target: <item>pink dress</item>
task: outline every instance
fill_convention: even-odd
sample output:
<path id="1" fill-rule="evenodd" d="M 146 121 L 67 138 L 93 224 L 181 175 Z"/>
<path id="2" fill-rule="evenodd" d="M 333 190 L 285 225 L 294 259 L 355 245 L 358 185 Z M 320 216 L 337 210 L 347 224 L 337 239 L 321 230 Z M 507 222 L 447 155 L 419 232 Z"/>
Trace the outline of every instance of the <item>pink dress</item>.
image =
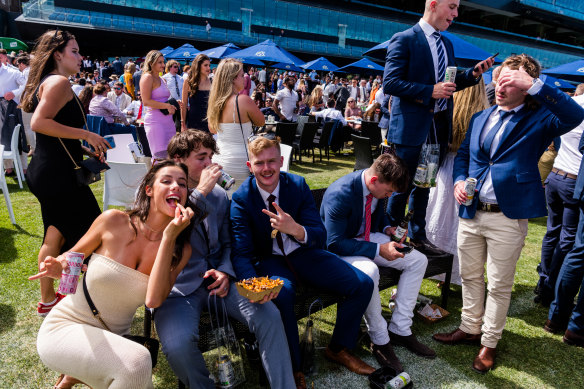
<path id="1" fill-rule="evenodd" d="M 158 158 L 166 158 L 167 154 L 166 150 L 170 139 L 176 134 L 176 130 L 172 115 L 165 115 L 158 109 L 146 107 L 146 113 L 144 119 L 144 126 L 150 149 L 153 157 Z M 170 92 L 167 87 L 165 82 L 161 77 L 161 85 L 152 91 L 151 98 L 156 101 L 166 103 L 170 97 Z"/>

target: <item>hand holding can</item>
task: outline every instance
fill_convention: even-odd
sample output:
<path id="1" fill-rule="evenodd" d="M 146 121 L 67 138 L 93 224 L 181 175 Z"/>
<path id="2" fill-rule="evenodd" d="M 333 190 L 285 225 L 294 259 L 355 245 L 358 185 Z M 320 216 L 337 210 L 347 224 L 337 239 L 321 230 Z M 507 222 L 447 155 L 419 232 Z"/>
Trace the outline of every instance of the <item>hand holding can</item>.
<path id="1" fill-rule="evenodd" d="M 67 261 L 68 268 L 63 270 L 61 277 L 59 286 L 58 293 L 65 294 L 74 294 L 77 288 L 79 276 L 80 276 L 84 258 L 84 254 L 82 253 L 70 252 L 65 253 L 65 258 Z"/>

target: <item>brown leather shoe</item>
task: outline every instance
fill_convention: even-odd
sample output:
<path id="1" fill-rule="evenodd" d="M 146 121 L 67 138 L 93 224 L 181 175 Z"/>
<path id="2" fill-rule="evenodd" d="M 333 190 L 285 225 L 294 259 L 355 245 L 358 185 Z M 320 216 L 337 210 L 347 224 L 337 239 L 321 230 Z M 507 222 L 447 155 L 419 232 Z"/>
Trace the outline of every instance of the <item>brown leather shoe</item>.
<path id="1" fill-rule="evenodd" d="M 572 345 L 580 347 L 584 347 L 584 336 L 581 335 L 569 330 L 566 330 L 564 335 L 563 338 L 563 342 L 569 345 Z"/>
<path id="2" fill-rule="evenodd" d="M 472 365 L 472 369 L 480 374 L 484 374 L 493 368 L 494 366 L 496 354 L 496 348 L 491 348 L 481 345 L 481 348 L 478 354 L 475 358 Z"/>
<path id="3" fill-rule="evenodd" d="M 389 332 L 391 342 L 395 345 L 405 347 L 412 352 L 422 357 L 430 359 L 435 359 L 436 355 L 435 351 L 423 344 L 418 341 L 416 337 L 412 334 L 408 336 L 403 336 L 396 334 L 391 331 L 387 331 Z"/>
<path id="4" fill-rule="evenodd" d="M 384 345 L 376 345 L 371 343 L 370 347 L 372 353 L 378 362 L 382 366 L 387 366 L 391 367 L 398 373 L 404 371 L 403 367 L 394 352 L 391 343 L 388 343 Z"/>
<path id="5" fill-rule="evenodd" d="M 559 325 L 547 319 L 543 327 L 544 330 L 550 333 L 555 334 L 560 334 L 566 330 L 566 328 Z"/>
<path id="6" fill-rule="evenodd" d="M 340 364 L 344 366 L 353 372 L 362 375 L 368 375 L 375 371 L 375 369 L 357 357 L 352 355 L 345 349 L 344 349 L 337 353 L 335 353 L 327 347 L 325 350 L 325 355 L 328 359 Z"/>
<path id="7" fill-rule="evenodd" d="M 433 335 L 432 338 L 437 341 L 446 344 L 450 345 L 463 344 L 480 344 L 481 334 L 469 334 L 463 331 L 459 327 L 453 331 L 449 333 L 438 333 Z"/>
<path id="8" fill-rule="evenodd" d="M 296 386 L 297 389 L 307 389 L 306 381 L 305 378 L 304 374 L 300 371 L 296 372 L 293 373 L 293 374 Z"/>

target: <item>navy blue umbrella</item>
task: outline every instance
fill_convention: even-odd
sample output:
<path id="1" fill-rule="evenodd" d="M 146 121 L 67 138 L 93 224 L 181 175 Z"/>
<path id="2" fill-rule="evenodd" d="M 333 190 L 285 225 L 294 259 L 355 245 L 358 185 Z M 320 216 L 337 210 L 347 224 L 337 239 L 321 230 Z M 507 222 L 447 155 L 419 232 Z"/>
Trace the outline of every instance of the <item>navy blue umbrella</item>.
<path id="1" fill-rule="evenodd" d="M 193 60 L 200 51 L 196 49 L 190 44 L 184 44 L 184 45 L 176 49 L 165 56 L 166 59 L 185 60 Z"/>
<path id="2" fill-rule="evenodd" d="M 268 67 L 278 69 L 302 73 L 304 73 L 304 69 L 301 67 L 296 66 L 292 64 L 282 63 L 278 63 L 276 64 L 272 64 Z"/>
<path id="3" fill-rule="evenodd" d="M 548 69 L 542 71 L 542 73 L 550 75 L 555 77 L 559 77 L 565 79 L 578 82 L 584 82 L 584 58 L 576 61 Z"/>
<path id="4" fill-rule="evenodd" d="M 551 76 L 549 75 L 541 74 L 540 79 L 546 84 L 551 85 L 561 89 L 567 89 L 572 90 L 576 89 L 576 87 L 568 82 Z"/>
<path id="5" fill-rule="evenodd" d="M 221 59 L 233 53 L 241 50 L 242 49 L 232 43 L 228 43 L 221 46 L 209 49 L 201 52 L 202 53 L 213 59 Z"/>
<path id="6" fill-rule="evenodd" d="M 339 68 L 327 59 L 323 57 L 318 58 L 318 59 L 308 62 L 303 65 L 301 65 L 302 68 L 307 70 L 326 71 L 326 72 L 331 71 L 335 71 Z"/>
<path id="7" fill-rule="evenodd" d="M 492 54 L 468 42 L 454 34 L 445 31 L 441 33 L 452 42 L 455 57 L 459 65 L 469 67 L 474 65 L 478 62 L 491 56 Z M 370 49 L 363 54 L 380 60 L 385 60 L 388 46 L 390 41 L 388 40 Z M 495 63 L 500 63 L 503 61 L 498 58 L 495 58 Z"/>
<path id="8" fill-rule="evenodd" d="M 384 68 L 381 66 L 366 58 L 363 59 L 345 66 L 337 69 L 338 72 L 352 73 L 361 74 L 361 75 L 365 74 L 369 75 L 370 74 L 378 75 L 379 74 L 383 74 Z"/>
<path id="9" fill-rule="evenodd" d="M 163 55 L 164 56 L 165 56 L 175 50 L 173 49 L 175 48 L 170 47 L 172 46 L 168 46 L 164 48 L 160 50 L 159 50 Z"/>
<path id="10" fill-rule="evenodd" d="M 268 39 L 258 44 L 236 52 L 226 56 L 227 57 L 236 58 L 242 60 L 259 60 L 265 62 L 283 63 L 292 64 L 298 66 L 302 65 L 304 62 L 287 51 L 281 48 L 272 41 Z"/>

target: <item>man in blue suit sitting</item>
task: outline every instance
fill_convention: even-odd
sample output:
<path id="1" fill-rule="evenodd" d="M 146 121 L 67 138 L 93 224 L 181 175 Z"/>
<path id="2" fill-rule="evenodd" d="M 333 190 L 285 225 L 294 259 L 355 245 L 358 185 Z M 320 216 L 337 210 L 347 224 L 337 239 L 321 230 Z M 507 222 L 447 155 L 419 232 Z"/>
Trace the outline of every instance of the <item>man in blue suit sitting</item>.
<path id="1" fill-rule="evenodd" d="M 327 248 L 338 255 L 345 261 L 368 275 L 374 282 L 373 295 L 365 313 L 365 320 L 371 340 L 371 350 L 380 364 L 392 366 L 398 371 L 404 371 L 392 348 L 391 343 L 403 346 L 420 356 L 433 359 L 436 355 L 434 351 L 417 341 L 411 330 L 413 311 L 427 265 L 427 259 L 425 255 L 415 250 L 405 255 L 397 251 L 403 246 L 399 243 L 393 242 L 390 236 L 395 233 L 395 226 L 391 227 L 382 201 L 394 192 L 404 191 L 408 187 L 410 179 L 405 163 L 394 154 L 381 154 L 370 168 L 354 172 L 335 181 L 326 191 L 321 205 L 320 214 L 327 230 Z M 378 266 L 395 268 L 401 271 L 397 290 L 396 305 L 389 327 L 382 314 L 378 285 L 380 276 Z"/>
<path id="2" fill-rule="evenodd" d="M 470 343 L 481 344 L 480 350 L 471 367 L 482 374 L 494 367 L 497 344 L 502 335 L 511 298 L 515 270 L 527 233 L 528 219 L 546 215 L 546 205 L 537 163 L 541 155 L 554 138 L 568 132 L 584 120 L 584 110 L 570 97 L 558 89 L 543 83 L 539 78 L 541 67 L 535 59 L 523 54 L 507 58 L 502 65 L 496 88 L 496 105 L 474 115 L 470 123 L 468 131 L 455 159 L 453 175 L 455 199 L 461 205 L 459 210 L 458 249 L 463 299 L 460 327 L 450 333 L 434 334 L 433 339 L 447 344 Z M 466 206 L 465 180 L 468 176 L 477 179 L 476 193 L 470 205 Z M 484 275 L 485 263 L 488 281 L 488 294 L 485 302 L 485 288 Z"/>
<path id="3" fill-rule="evenodd" d="M 231 212 L 232 242 L 233 240 L 232 260 L 238 279 L 267 275 L 284 280 L 284 286 L 274 301 L 280 310 L 286 332 L 297 388 L 306 386 L 301 370 L 301 361 L 297 321 L 294 310 L 295 290 L 299 281 L 343 297 L 337 306 L 336 324 L 328 347 L 325 352 L 326 357 L 345 366 L 351 371 L 364 375 L 371 374 L 375 369 L 347 351 L 355 346 L 359 334 L 361 318 L 371 298 L 373 283 L 364 273 L 352 267 L 333 254 L 323 250 L 326 237 L 326 231 L 321 221 L 309 188 L 302 177 L 280 171 L 283 162 L 278 141 L 259 136 L 248 145 L 250 160 L 246 163 L 254 176 L 245 180 L 232 197 Z"/>
<path id="4" fill-rule="evenodd" d="M 383 88 L 384 94 L 392 96 L 391 115 L 387 137 L 387 141 L 395 146 L 396 154 L 405 161 L 409 169 L 410 177 L 414 177 L 423 143 L 440 144 L 441 156 L 445 156 L 452 131 L 453 104 L 451 97 L 454 92 L 476 84 L 481 78 L 482 73 L 490 68 L 495 60 L 491 58 L 480 62 L 475 67 L 456 75 L 455 82 L 443 82 L 447 66 L 456 66 L 452 43 L 439 33 L 446 30 L 458 15 L 459 0 L 426 0 L 424 14 L 418 23 L 411 28 L 394 35 L 389 43 L 385 66 Z M 427 240 L 425 229 L 425 219 L 429 193 L 429 188 L 420 188 L 410 185 L 407 191 L 391 196 L 387 209 L 390 219 L 391 225 L 396 226 L 404 216 L 406 203 L 409 197 L 409 209 L 414 211 L 409 230 L 412 245 L 427 255 L 440 255 L 445 253 Z"/>
<path id="5" fill-rule="evenodd" d="M 214 307 L 216 297 L 223 300 L 229 316 L 247 324 L 258 340 L 263 365 L 271 387 L 286 389 L 294 386 L 293 374 L 290 358 L 280 352 L 287 344 L 284 330 L 277 307 L 271 303 L 261 305 L 252 303 L 238 293 L 232 279 L 235 275 L 230 259 L 231 243 L 229 228 L 229 200 L 224 189 L 216 184 L 221 173 L 220 166 L 211 162 L 212 155 L 218 151 L 213 136 L 201 131 L 184 131 L 171 138 L 167 149 L 170 156 L 187 165 L 189 171 L 188 184 L 192 190 L 189 200 L 201 216 L 198 224 L 193 227 L 190 240 L 192 251 L 191 258 L 178 277 L 168 298 L 161 307 L 156 310 L 155 322 L 165 356 L 178 378 L 190 388 L 215 388 L 215 383 L 209 376 L 202 354 L 198 348 L 199 332 L 199 321 L 202 309 L 206 307 L 209 296 Z"/>

